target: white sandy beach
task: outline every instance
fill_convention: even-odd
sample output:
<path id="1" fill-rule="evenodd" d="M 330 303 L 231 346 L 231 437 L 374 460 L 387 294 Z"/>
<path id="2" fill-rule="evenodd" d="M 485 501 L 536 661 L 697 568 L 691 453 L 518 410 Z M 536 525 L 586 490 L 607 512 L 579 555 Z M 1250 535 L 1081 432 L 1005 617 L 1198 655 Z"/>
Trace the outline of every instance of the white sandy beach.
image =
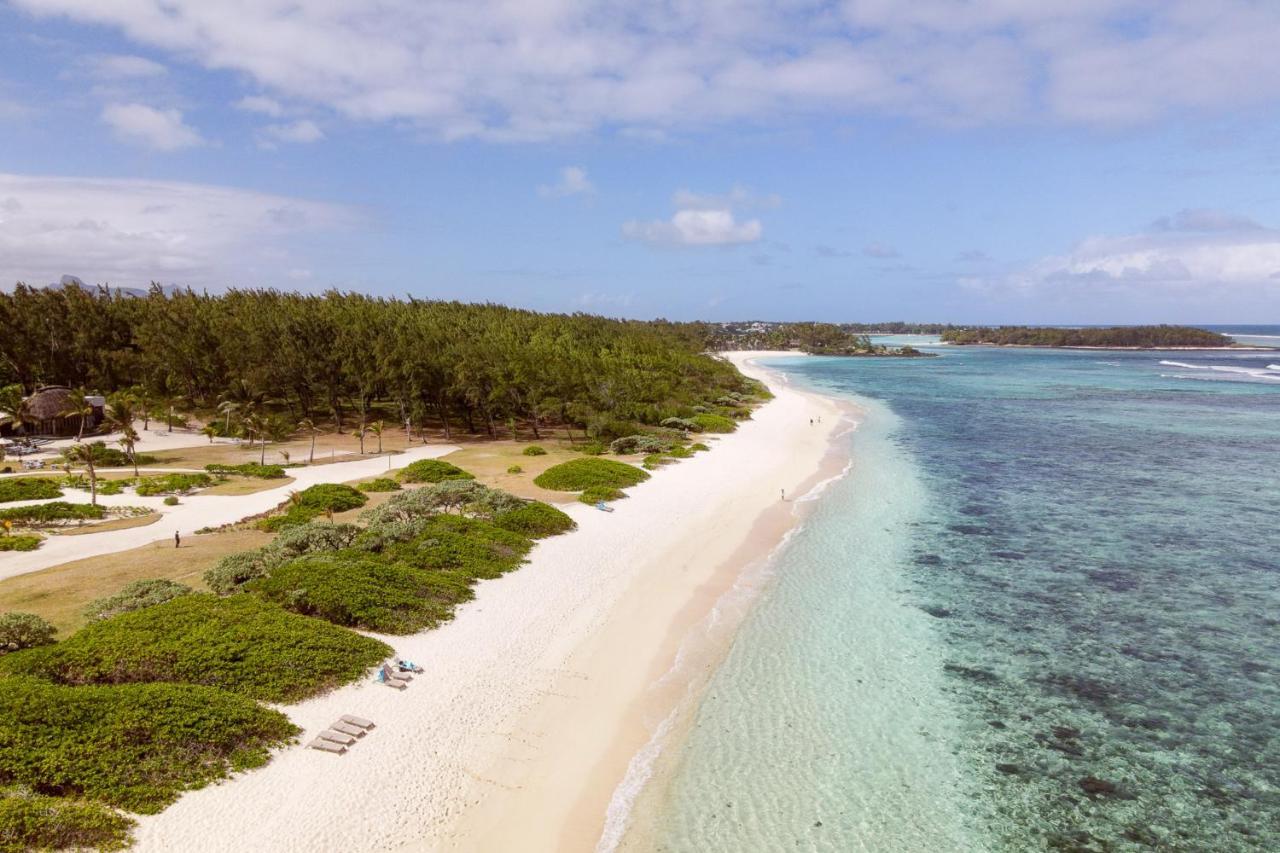
<path id="1" fill-rule="evenodd" d="M 578 531 L 540 542 L 527 565 L 500 579 L 481 584 L 476 598 L 439 630 L 386 639 L 400 654 L 427 668 L 405 692 L 394 691 L 368 680 L 283 710 L 304 729 L 303 743 L 343 713 L 367 717 L 378 726 L 342 757 L 294 747 L 279 752 L 267 767 L 187 795 L 164 813 L 140 820 L 137 849 L 147 851 L 357 851 L 410 849 L 564 851 L 596 849 L 614 790 L 681 688 L 663 683 L 690 628 L 704 620 L 744 566 L 771 551 L 794 523 L 797 505 L 789 499 L 831 472 L 830 439 L 842 416 L 831 401 L 771 382 L 777 396 L 735 433 L 717 440 L 712 451 L 660 470 L 607 514 L 577 503 L 564 507 L 579 523 Z M 751 352 L 732 355 L 748 375 L 762 375 L 746 363 Z"/>

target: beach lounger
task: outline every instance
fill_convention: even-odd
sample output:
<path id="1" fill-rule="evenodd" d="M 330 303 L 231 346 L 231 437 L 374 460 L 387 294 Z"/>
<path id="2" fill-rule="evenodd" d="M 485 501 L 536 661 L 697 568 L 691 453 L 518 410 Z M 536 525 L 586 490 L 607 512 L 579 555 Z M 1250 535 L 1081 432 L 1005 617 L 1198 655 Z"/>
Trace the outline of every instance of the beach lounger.
<path id="1" fill-rule="evenodd" d="M 398 680 L 406 682 L 406 683 L 412 680 L 412 676 L 406 673 L 397 672 L 384 664 L 381 668 L 381 672 L 385 678 Z"/>
<path id="2" fill-rule="evenodd" d="M 409 682 L 399 679 L 388 677 L 384 670 L 380 668 L 375 679 L 380 683 L 399 690 L 403 690 L 407 688 Z"/>
<path id="3" fill-rule="evenodd" d="M 360 727 L 356 726 L 340 721 L 331 724 L 330 729 L 355 738 L 361 738 L 366 734 L 366 730 Z"/>
<path id="4" fill-rule="evenodd" d="M 615 510 L 613 508 L 608 506 L 605 502 L 601 501 L 595 504 L 595 508 L 601 511 L 608 512 L 612 512 Z"/>
<path id="5" fill-rule="evenodd" d="M 336 754 L 343 754 L 347 751 L 346 746 L 319 738 L 317 738 L 307 744 L 308 748 L 324 751 Z"/>
<path id="6" fill-rule="evenodd" d="M 376 726 L 373 722 L 363 718 L 352 715 L 344 715 L 340 718 L 343 723 L 369 730 Z"/>
<path id="7" fill-rule="evenodd" d="M 318 737 L 323 740 L 349 746 L 355 743 L 356 739 L 351 736 L 337 731 L 329 730 L 325 730 L 320 733 Z"/>
<path id="8" fill-rule="evenodd" d="M 423 667 L 415 664 L 411 661 L 401 659 L 397 659 L 395 663 L 397 668 L 402 672 L 420 673 L 424 672 Z"/>

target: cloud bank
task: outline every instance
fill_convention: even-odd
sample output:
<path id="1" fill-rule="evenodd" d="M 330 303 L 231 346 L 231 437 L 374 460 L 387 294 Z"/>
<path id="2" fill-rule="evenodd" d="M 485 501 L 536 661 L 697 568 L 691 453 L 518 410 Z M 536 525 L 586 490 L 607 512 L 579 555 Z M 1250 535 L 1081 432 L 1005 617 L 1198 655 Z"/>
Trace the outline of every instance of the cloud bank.
<path id="1" fill-rule="evenodd" d="M 40 285 L 55 281 L 64 273 L 77 274 L 85 280 L 125 287 L 145 287 L 152 280 L 202 287 L 281 284 L 298 264 L 288 251 L 293 240 L 356 224 L 356 218 L 345 209 L 326 204 L 216 186 L 172 182 L 25 176 L 0 173 L 0 283 L 7 287 L 17 281 Z"/>
<path id="2" fill-rule="evenodd" d="M 1147 122 L 1198 110 L 1216 111 L 1260 105 L 1280 99 L 1280 4 L 1238 0 L 1045 0 L 914 0 L 908 4 L 883 0 L 726 0 L 714 3 L 561 2 L 557 0 L 475 0 L 465 3 L 374 0 L 356 5 L 314 0 L 209 3 L 205 0 L 11 0 L 33 15 L 110 26 L 145 46 L 255 83 L 256 95 L 329 109 L 354 120 L 409 122 L 445 138 L 544 139 L 614 128 L 627 135 L 660 138 L 668 131 L 719 123 L 779 121 L 796 114 L 841 117 L 876 115 L 964 125 L 1033 121 L 1110 126 Z"/>

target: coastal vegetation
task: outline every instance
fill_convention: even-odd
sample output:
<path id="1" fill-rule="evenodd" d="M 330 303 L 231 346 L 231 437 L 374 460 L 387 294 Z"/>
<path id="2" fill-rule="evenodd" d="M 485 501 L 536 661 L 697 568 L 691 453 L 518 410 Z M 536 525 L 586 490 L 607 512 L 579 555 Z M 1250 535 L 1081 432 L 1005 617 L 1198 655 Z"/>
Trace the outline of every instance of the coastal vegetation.
<path id="1" fill-rule="evenodd" d="M 892 329 L 883 329 L 865 324 L 840 324 L 815 322 L 776 323 L 769 322 L 698 324 L 708 350 L 799 350 L 809 354 L 870 357 L 920 357 L 928 355 L 908 346 L 893 347 L 872 343 L 866 332 L 873 331 L 894 333 Z M 888 326 L 902 326 L 906 324 L 884 324 Z"/>
<path id="2" fill-rule="evenodd" d="M 414 462 L 402 469 L 399 475 L 401 481 L 409 483 L 437 483 L 448 480 L 467 480 L 474 479 L 474 475 L 448 462 L 436 459 L 427 459 Z"/>
<path id="3" fill-rule="evenodd" d="M 258 525 L 264 530 L 277 531 L 286 527 L 303 524 L 319 516 L 359 508 L 367 504 L 368 496 L 358 489 L 344 484 L 329 484 L 324 483 L 311 486 L 299 492 L 292 493 L 284 505 L 285 512 L 262 520 Z"/>
<path id="4" fill-rule="evenodd" d="M 579 501 L 592 505 L 603 502 L 608 502 L 625 498 L 626 494 L 623 490 L 612 486 L 592 486 L 583 490 L 579 497 Z"/>
<path id="5" fill-rule="evenodd" d="M 26 534 L 9 534 L 0 536 L 0 551 L 32 551 L 37 550 L 43 540 L 39 536 Z"/>
<path id="6" fill-rule="evenodd" d="M 59 481 L 53 478 L 45 477 L 21 477 L 0 480 L 0 503 L 29 500 L 46 499 L 62 497 Z"/>
<path id="7" fill-rule="evenodd" d="M 1066 328 L 1019 326 L 985 327 L 963 329 L 953 328 L 942 332 L 942 342 L 959 345 L 975 345 L 979 344 L 1005 346 L 1148 348 L 1154 349 L 1174 347 L 1226 347 L 1231 345 L 1231 339 L 1221 334 L 1193 327 L 1166 325 L 1149 325 L 1100 328 Z"/>
<path id="8" fill-rule="evenodd" d="M 377 478 L 373 480 L 361 483 L 358 486 L 359 490 L 368 493 L 373 493 L 397 491 L 402 488 L 400 484 L 397 480 L 389 478 Z"/>
<path id="9" fill-rule="evenodd" d="M 28 613 L 13 612 L 0 614 L 0 655 L 49 644 L 53 642 L 56 631 L 54 627 L 37 615 Z"/>
<path id="10" fill-rule="evenodd" d="M 54 501 L 48 503 L 0 509 L 0 522 L 10 521 L 17 525 L 42 526 L 71 521 L 99 520 L 107 516 L 107 508 L 93 504 L 79 504 L 62 501 Z"/>
<path id="11" fill-rule="evenodd" d="M 284 467 L 279 465 L 264 465 L 256 463 L 235 464 L 237 465 L 221 464 L 209 464 L 204 467 L 208 473 L 220 475 L 236 475 L 264 479 L 281 479 L 287 476 Z"/>
<path id="12" fill-rule="evenodd" d="M 619 489 L 633 486 L 648 479 L 649 474 L 637 467 L 619 461 L 596 458 L 584 458 L 567 461 L 551 467 L 535 478 L 535 484 L 542 488 L 557 491 L 581 491 L 594 487 L 608 487 Z"/>
<path id="13" fill-rule="evenodd" d="M 139 496 L 150 496 L 186 494 L 196 489 L 212 486 L 215 482 L 214 478 L 207 474 L 197 473 L 173 473 L 142 478 L 138 480 L 135 490 Z"/>
<path id="14" fill-rule="evenodd" d="M 163 603 L 179 596 L 194 593 L 191 587 L 165 579 L 142 579 L 129 584 L 114 595 L 96 600 L 85 608 L 85 618 L 90 621 L 97 621 Z"/>
<path id="15" fill-rule="evenodd" d="M 92 849 L 102 851 L 111 851 L 125 849 L 130 844 L 130 832 L 135 823 L 132 819 L 100 803 L 39 795 L 19 786 L 0 788 L 0 853 L 24 853 L 31 850 L 58 849 Z"/>

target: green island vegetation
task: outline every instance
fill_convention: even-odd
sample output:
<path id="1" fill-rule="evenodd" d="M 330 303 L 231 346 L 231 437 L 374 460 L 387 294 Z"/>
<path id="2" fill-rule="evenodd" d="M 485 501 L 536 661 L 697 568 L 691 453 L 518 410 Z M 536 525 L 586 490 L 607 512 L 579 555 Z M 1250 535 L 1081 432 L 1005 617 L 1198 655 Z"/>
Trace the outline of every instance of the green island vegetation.
<path id="1" fill-rule="evenodd" d="M 579 497 L 579 501 L 592 505 L 603 502 L 607 503 L 612 501 L 627 498 L 626 493 L 621 489 L 611 486 L 592 486 L 583 490 Z"/>
<path id="2" fill-rule="evenodd" d="M 12 612 L 0 614 L 0 655 L 53 643 L 56 630 L 53 626 L 39 616 L 29 613 Z"/>
<path id="3" fill-rule="evenodd" d="M 714 324 L 700 324 L 707 348 L 713 350 L 800 350 L 810 354 L 861 357 L 928 357 L 932 355 L 909 346 L 893 347 L 872 343 L 866 332 L 905 333 L 896 329 L 907 325 L 899 323 L 883 324 L 886 328 L 872 324 L 839 324 L 814 322 L 780 323 L 758 321 Z M 928 329 L 930 333 L 938 333 L 950 327 L 926 324 L 912 329 Z"/>
<path id="4" fill-rule="evenodd" d="M 258 528 L 269 531 L 277 531 L 287 527 L 303 524 L 319 516 L 363 507 L 369 498 L 363 492 L 349 485 L 321 483 L 311 486 L 299 492 L 293 492 L 283 505 L 285 512 L 281 515 L 271 516 L 259 522 Z"/>
<path id="5" fill-rule="evenodd" d="M 57 498 L 63 496 L 58 479 L 47 477 L 20 477 L 0 480 L 0 503 L 29 500 Z"/>
<path id="6" fill-rule="evenodd" d="M 208 474 L 200 473 L 171 473 L 150 477 L 143 477 L 138 480 L 135 491 L 138 496 L 151 496 L 185 494 L 197 489 L 210 487 L 215 484 L 215 479 Z"/>
<path id="7" fill-rule="evenodd" d="M 413 483 L 437 483 L 448 480 L 467 480 L 474 479 L 474 475 L 449 462 L 437 459 L 426 459 L 411 463 L 399 472 L 399 478 L 402 482 Z"/>
<path id="8" fill-rule="evenodd" d="M 43 540 L 40 536 L 24 534 L 12 534 L 8 535 L 0 535 L 0 551 L 33 551 L 39 548 Z"/>
<path id="9" fill-rule="evenodd" d="M 986 345 L 1009 346 L 1129 348 L 1156 349 L 1174 347 L 1228 347 L 1232 345 L 1231 339 L 1221 334 L 1193 327 L 1168 325 L 1149 325 L 1100 328 L 1065 328 L 1014 326 L 946 329 L 942 334 L 943 342 L 959 345 Z"/>
<path id="10" fill-rule="evenodd" d="M 733 420 L 722 415 L 707 413 L 701 413 L 692 415 L 692 419 L 701 432 L 714 433 L 726 433 L 734 431 L 737 425 Z"/>
<path id="11" fill-rule="evenodd" d="M 648 480 L 649 474 L 635 466 L 613 460 L 594 458 L 583 458 L 570 460 L 551 467 L 535 478 L 534 483 L 541 488 L 556 491 L 581 491 L 594 487 L 627 488 Z"/>
<path id="12" fill-rule="evenodd" d="M 264 479 L 281 479 L 287 476 L 285 469 L 282 465 L 264 465 L 256 463 L 233 464 L 209 464 L 205 466 L 206 472 L 217 475 L 236 475 Z"/>
<path id="13" fill-rule="evenodd" d="M 357 487 L 360 491 L 368 493 L 374 493 L 389 492 L 401 490 L 402 486 L 397 480 L 384 477 L 361 483 Z"/>
<path id="14" fill-rule="evenodd" d="M 130 832 L 136 821 L 100 803 L 40 795 L 20 786 L 0 787 L 0 853 L 24 853 L 31 850 L 58 849 L 92 849 L 102 851 L 127 849 L 131 841 Z"/>

